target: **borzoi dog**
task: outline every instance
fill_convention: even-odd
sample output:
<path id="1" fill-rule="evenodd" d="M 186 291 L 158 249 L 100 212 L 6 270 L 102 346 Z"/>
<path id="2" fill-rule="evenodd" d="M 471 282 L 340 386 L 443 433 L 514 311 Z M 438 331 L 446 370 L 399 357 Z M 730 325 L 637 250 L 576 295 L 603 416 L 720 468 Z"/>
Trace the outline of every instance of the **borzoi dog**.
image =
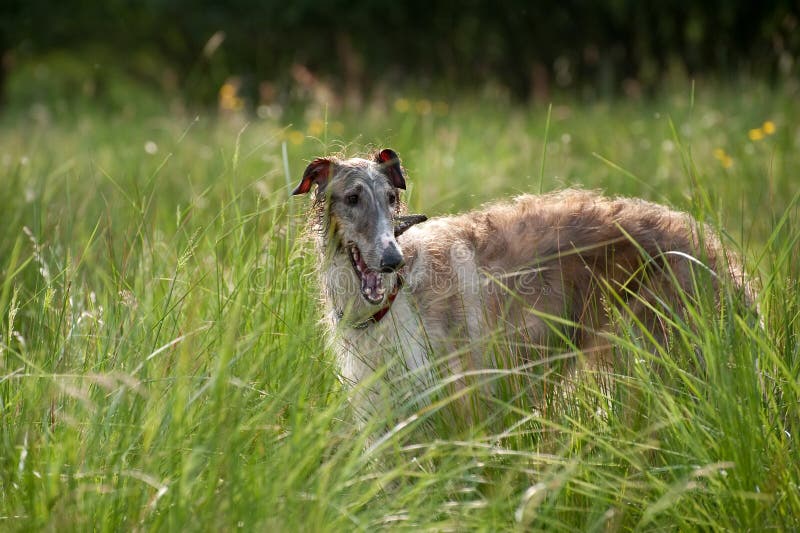
<path id="1" fill-rule="evenodd" d="M 552 334 L 566 339 L 582 357 L 611 364 L 608 337 L 622 307 L 652 342 L 669 342 L 664 312 L 677 310 L 694 289 L 699 271 L 713 278 L 727 276 L 740 286 L 745 282 L 737 258 L 724 252 L 716 233 L 687 214 L 639 199 L 611 198 L 579 189 L 541 195 L 524 195 L 468 213 L 425 220 L 424 215 L 405 215 L 399 192 L 406 188 L 406 175 L 396 152 L 384 148 L 368 159 L 317 158 L 308 165 L 293 195 L 308 193 L 316 186 L 312 212 L 323 306 L 344 381 L 354 385 L 369 379 L 380 368 L 385 383 L 400 370 L 427 387 L 444 378 L 457 385 L 461 376 L 475 370 L 495 367 L 499 363 L 483 351 L 481 340 L 501 333 L 519 362 L 541 357 Z"/>

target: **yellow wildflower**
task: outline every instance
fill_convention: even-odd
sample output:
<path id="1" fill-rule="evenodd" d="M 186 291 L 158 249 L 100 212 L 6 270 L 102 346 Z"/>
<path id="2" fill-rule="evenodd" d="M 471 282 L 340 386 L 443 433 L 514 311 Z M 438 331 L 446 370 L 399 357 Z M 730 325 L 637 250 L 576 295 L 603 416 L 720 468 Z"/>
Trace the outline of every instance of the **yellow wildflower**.
<path id="1" fill-rule="evenodd" d="M 233 98 L 236 96 L 237 90 L 235 86 L 231 83 L 224 83 L 220 89 L 219 94 L 221 98 Z"/>
<path id="2" fill-rule="evenodd" d="M 716 148 L 713 152 L 714 157 L 719 160 L 723 168 L 727 169 L 733 166 L 733 159 L 727 154 L 723 148 Z"/>
<path id="3" fill-rule="evenodd" d="M 293 130 L 288 133 L 288 139 L 292 144 L 297 145 L 302 144 L 305 138 L 302 132 L 295 130 Z"/>
<path id="4" fill-rule="evenodd" d="M 748 136 L 751 141 L 758 141 L 763 139 L 764 137 L 764 131 L 760 128 L 755 128 L 748 131 Z"/>
<path id="5" fill-rule="evenodd" d="M 768 120 L 763 123 L 762 128 L 761 128 L 766 135 L 771 135 L 775 133 L 776 129 L 774 122 Z"/>
<path id="6" fill-rule="evenodd" d="M 221 87 L 219 91 L 219 108 L 223 110 L 232 110 L 236 111 L 241 110 L 244 106 L 244 100 L 238 96 L 238 89 L 236 84 L 230 82 L 226 82 Z"/>
<path id="7" fill-rule="evenodd" d="M 315 137 L 320 135 L 324 132 L 325 124 L 323 120 L 319 119 L 314 119 L 309 123 L 308 130 L 308 134 Z"/>
<path id="8" fill-rule="evenodd" d="M 402 113 L 408 112 L 410 108 L 410 104 L 407 98 L 398 98 L 394 103 L 394 107 L 397 112 Z"/>

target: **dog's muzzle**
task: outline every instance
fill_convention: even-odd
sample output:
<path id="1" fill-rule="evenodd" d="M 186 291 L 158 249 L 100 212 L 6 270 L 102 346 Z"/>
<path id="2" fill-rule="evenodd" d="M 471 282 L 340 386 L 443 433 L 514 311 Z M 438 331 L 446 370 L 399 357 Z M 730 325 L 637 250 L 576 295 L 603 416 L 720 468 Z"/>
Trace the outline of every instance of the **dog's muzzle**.
<path id="1" fill-rule="evenodd" d="M 380 264 L 381 272 L 384 273 L 390 273 L 394 272 L 404 265 L 404 259 L 397 246 L 389 246 L 384 252 L 381 258 Z"/>

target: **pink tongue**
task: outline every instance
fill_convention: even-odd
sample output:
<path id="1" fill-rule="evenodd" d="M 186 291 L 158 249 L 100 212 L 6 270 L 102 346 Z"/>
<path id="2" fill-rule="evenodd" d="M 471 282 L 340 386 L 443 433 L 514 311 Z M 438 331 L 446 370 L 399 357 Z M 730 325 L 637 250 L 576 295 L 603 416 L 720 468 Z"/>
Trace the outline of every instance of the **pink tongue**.
<path id="1" fill-rule="evenodd" d="M 363 272 L 361 282 L 361 288 L 362 292 L 367 294 L 376 299 L 380 297 L 377 291 L 382 285 L 382 280 L 380 275 L 373 271 L 367 270 Z"/>
<path id="2" fill-rule="evenodd" d="M 357 248 L 353 247 L 351 251 L 352 257 L 355 263 L 361 279 L 361 289 L 362 293 L 369 301 L 377 303 L 383 298 L 382 277 L 380 273 L 370 270 L 366 263 L 361 256 Z"/>

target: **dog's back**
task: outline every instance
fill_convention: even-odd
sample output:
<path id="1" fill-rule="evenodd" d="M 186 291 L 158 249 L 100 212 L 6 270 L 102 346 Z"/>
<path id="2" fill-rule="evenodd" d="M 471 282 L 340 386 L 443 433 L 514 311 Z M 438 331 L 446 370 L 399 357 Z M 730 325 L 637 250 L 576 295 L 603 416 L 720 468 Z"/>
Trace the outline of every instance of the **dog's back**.
<path id="1" fill-rule="evenodd" d="M 400 241 L 407 263 L 409 284 L 425 318 L 437 323 L 445 322 L 476 331 L 501 327 L 505 331 L 523 332 L 527 341 L 541 344 L 559 318 L 564 318 L 579 349 L 594 345 L 610 323 L 609 306 L 622 300 L 657 339 L 664 339 L 667 333 L 659 317 L 679 310 L 685 297 L 694 291 L 697 277 L 726 275 L 738 285 L 745 284 L 741 269 L 734 255 L 724 253 L 716 233 L 687 215 L 643 200 L 623 198 L 611 199 L 584 190 L 568 190 L 548 195 L 523 195 L 511 202 L 495 204 L 478 211 L 433 220 L 410 230 Z"/>

